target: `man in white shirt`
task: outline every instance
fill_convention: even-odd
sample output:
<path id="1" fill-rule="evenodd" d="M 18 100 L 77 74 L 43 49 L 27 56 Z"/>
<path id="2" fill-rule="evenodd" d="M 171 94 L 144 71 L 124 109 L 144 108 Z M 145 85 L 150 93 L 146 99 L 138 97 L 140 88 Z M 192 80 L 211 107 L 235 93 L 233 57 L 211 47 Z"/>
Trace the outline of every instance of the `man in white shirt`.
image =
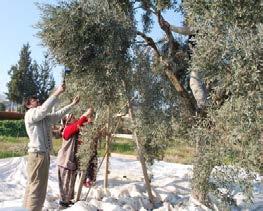
<path id="1" fill-rule="evenodd" d="M 73 101 L 68 105 L 64 107 L 56 112 L 51 113 L 53 107 L 56 103 L 60 94 L 64 92 L 65 88 L 65 85 L 60 85 L 50 97 L 41 105 L 36 97 L 32 96 L 27 98 L 24 103 L 24 106 L 28 109 L 25 115 L 25 124 L 27 133 L 29 137 L 28 152 L 27 168 L 28 180 L 24 200 L 24 207 L 32 211 L 39 211 L 41 210 L 45 200 L 47 188 L 49 166 L 50 164 L 50 150 L 52 149 L 51 128 L 52 124 L 56 123 L 70 110 L 72 106 L 76 105 L 79 101 L 79 97 L 75 97 Z"/>

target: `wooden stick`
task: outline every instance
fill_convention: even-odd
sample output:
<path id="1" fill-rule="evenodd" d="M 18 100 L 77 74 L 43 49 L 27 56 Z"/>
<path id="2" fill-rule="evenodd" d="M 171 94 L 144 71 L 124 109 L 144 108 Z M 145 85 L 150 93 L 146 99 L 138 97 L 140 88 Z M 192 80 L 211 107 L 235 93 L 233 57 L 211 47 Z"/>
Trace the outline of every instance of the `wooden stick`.
<path id="1" fill-rule="evenodd" d="M 85 171 L 81 171 L 80 180 L 77 190 L 77 193 L 75 199 L 76 202 L 80 200 L 81 193 L 83 185 L 85 178 L 85 174 L 86 172 Z"/>
<path id="2" fill-rule="evenodd" d="M 96 176 L 98 174 L 100 167 L 101 167 L 104 160 L 106 156 L 106 152 L 103 157 L 97 170 Z M 91 187 L 94 186 L 92 182 L 92 185 L 90 186 L 88 191 L 85 197 L 85 201 L 86 201 L 90 191 Z"/>
<path id="3" fill-rule="evenodd" d="M 108 106 L 108 121 L 106 125 L 107 136 L 106 137 L 106 144 L 105 148 L 106 158 L 105 170 L 104 181 L 104 187 L 105 189 L 108 188 L 108 182 L 109 166 L 109 158 L 110 154 L 109 143 L 110 139 L 109 132 L 110 116 L 110 106 Z"/>
<path id="4" fill-rule="evenodd" d="M 149 177 L 147 171 L 147 169 L 145 159 L 143 155 L 143 152 L 139 138 L 135 130 L 133 130 L 133 137 L 136 144 L 138 156 L 140 161 L 144 177 L 146 188 L 150 202 L 153 203 L 154 203 L 154 196 L 153 196 L 150 182 Z M 133 123 L 134 121 L 134 115 L 132 106 L 130 100 L 128 100 L 129 102 L 128 101 L 129 114 L 132 121 Z"/>
<path id="5" fill-rule="evenodd" d="M 0 120 L 19 120 L 24 118 L 24 113 L 14 112 L 0 112 Z"/>

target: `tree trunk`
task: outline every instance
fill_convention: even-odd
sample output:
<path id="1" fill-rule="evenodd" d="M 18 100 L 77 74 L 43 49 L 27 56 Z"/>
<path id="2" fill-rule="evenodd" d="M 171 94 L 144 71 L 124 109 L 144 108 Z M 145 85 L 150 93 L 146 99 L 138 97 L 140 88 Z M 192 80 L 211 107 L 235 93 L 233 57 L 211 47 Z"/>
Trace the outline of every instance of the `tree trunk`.
<path id="1" fill-rule="evenodd" d="M 188 117 L 190 117 L 194 115 L 196 109 L 194 108 L 196 107 L 195 105 L 196 103 L 194 98 L 190 95 L 189 94 L 182 85 L 174 73 L 171 69 L 170 65 L 164 69 L 164 71 L 166 75 L 178 93 L 181 98 L 182 102 L 182 108 L 185 109 L 187 109 L 187 111 L 185 110 L 185 112 L 183 113 L 187 114 Z"/>
<path id="2" fill-rule="evenodd" d="M 208 196 L 209 190 L 210 188 L 209 179 L 213 169 L 215 167 L 215 163 L 213 161 L 213 157 L 205 157 L 201 155 L 197 156 L 197 160 L 198 159 L 195 164 L 193 170 L 192 190 L 192 196 L 201 203 L 209 207 L 210 207 Z M 201 153 L 199 148 L 198 152 Z"/>
<path id="3" fill-rule="evenodd" d="M 201 79 L 198 73 L 199 72 L 193 71 L 190 74 L 190 87 L 194 96 L 195 100 L 196 100 L 198 109 L 202 109 L 206 106 L 207 92 L 202 80 Z"/>
<path id="4" fill-rule="evenodd" d="M 192 191 L 192 196 L 196 199 L 201 203 L 205 205 L 207 205 L 208 201 L 208 196 L 207 198 L 208 192 L 208 186 L 209 178 L 211 171 L 210 173 L 206 172 L 206 174 L 201 177 L 203 178 L 199 178 L 199 182 L 198 180 L 197 185 L 194 181 L 192 184 L 193 184 Z M 200 174 L 200 170 L 195 169 L 197 168 L 199 166 L 194 166 L 195 170 L 194 171 L 193 175 L 199 174 L 195 172 L 198 171 Z"/>
<path id="5" fill-rule="evenodd" d="M 261 176 L 263 176 L 263 132 L 261 132 L 260 141 L 259 140 L 260 146 L 259 144 L 261 151 L 259 158 L 259 162 L 258 162 L 260 166 L 259 170 L 261 171 L 259 172 Z M 261 181 L 263 184 L 263 177 L 262 177 Z"/>

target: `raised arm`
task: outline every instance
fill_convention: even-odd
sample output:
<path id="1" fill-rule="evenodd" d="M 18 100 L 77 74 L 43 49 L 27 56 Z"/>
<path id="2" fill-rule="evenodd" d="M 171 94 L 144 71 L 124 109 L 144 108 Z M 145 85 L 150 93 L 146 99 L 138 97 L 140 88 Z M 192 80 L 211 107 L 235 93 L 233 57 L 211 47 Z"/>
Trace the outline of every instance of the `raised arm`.
<path id="1" fill-rule="evenodd" d="M 91 117 L 93 113 L 93 109 L 89 108 L 78 120 L 71 124 L 65 127 L 64 132 L 63 130 L 63 135 L 62 135 L 64 140 L 67 140 L 74 135 L 79 132 L 80 127 L 84 125 L 84 124 L 86 121 L 89 125 L 92 121 L 92 117 Z"/>
<path id="2" fill-rule="evenodd" d="M 82 125 L 83 126 L 84 123 L 88 121 L 88 118 L 86 116 L 82 116 L 82 117 L 73 123 L 65 127 L 64 132 L 63 130 L 63 135 L 62 135 L 64 140 L 67 140 L 74 135 L 79 132 L 79 129 Z"/>
<path id="3" fill-rule="evenodd" d="M 70 104 L 55 112 L 48 114 L 47 116 L 51 117 L 50 118 L 51 123 L 54 124 L 58 122 L 65 114 L 67 114 L 70 109 L 79 102 L 80 99 L 79 96 L 76 96 Z"/>
<path id="4" fill-rule="evenodd" d="M 64 85 L 60 85 L 50 97 L 41 105 L 35 108 L 33 108 L 29 109 L 25 116 L 26 121 L 29 123 L 31 123 L 39 121 L 47 116 L 50 111 L 57 101 L 57 97 L 65 90 L 65 86 Z"/>

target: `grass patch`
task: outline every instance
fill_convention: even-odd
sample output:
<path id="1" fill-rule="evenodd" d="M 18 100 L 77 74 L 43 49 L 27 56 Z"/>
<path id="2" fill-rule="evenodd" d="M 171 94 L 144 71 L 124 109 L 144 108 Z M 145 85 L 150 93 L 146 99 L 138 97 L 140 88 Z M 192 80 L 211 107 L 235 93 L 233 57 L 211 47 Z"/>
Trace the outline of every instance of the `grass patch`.
<path id="1" fill-rule="evenodd" d="M 132 140 L 121 138 L 114 138 L 113 142 L 112 140 L 111 149 L 110 147 L 111 152 L 123 154 L 132 155 L 136 155 L 136 151 L 135 144 Z"/>
<path id="2" fill-rule="evenodd" d="M 131 140 L 119 138 L 114 138 L 114 140 L 112 140 L 110 147 L 110 151 L 115 153 L 131 155 L 135 155 L 136 154 L 135 149 L 135 145 L 133 141 Z M 62 141 L 61 139 L 53 139 L 53 146 L 55 154 L 56 155 L 61 147 Z M 102 142 L 98 150 L 98 152 L 99 156 L 103 156 L 105 153 L 105 141 L 102 141 Z"/>
<path id="3" fill-rule="evenodd" d="M 62 143 L 62 140 L 60 139 L 53 139 L 53 146 L 54 152 L 55 154 L 53 155 L 57 155 L 58 152 L 61 147 Z"/>
<path id="4" fill-rule="evenodd" d="M 20 143 L 27 143 L 28 141 L 28 137 L 14 137 L 4 136 L 0 136 L 0 143 L 17 143 L 15 144 Z"/>
<path id="5" fill-rule="evenodd" d="M 14 157 L 27 155 L 27 145 L 29 141 L 27 137 L 12 137 L 0 136 L 0 158 Z M 194 157 L 195 149 L 187 144 L 182 142 L 178 142 L 180 143 L 175 143 L 165 151 L 163 160 L 169 162 L 173 162 L 185 164 L 192 164 Z M 111 143 L 110 150 L 112 153 L 116 153 L 128 155 L 137 155 L 135 143 L 131 139 L 118 138 L 114 138 Z M 53 139 L 54 156 L 56 155 L 61 147 L 62 141 L 61 139 Z M 102 141 L 100 146 L 98 150 L 98 155 L 102 157 L 105 153 L 105 141 Z"/>
<path id="6" fill-rule="evenodd" d="M 173 146 L 168 148 L 165 152 L 163 160 L 168 162 L 172 162 L 184 164 L 192 164 L 194 159 L 195 152 L 195 148 L 188 145 L 189 144 L 178 142 L 180 143 L 175 143 Z"/>
<path id="7" fill-rule="evenodd" d="M 28 137 L 14 137 L 0 136 L 0 158 L 15 157 L 24 156 L 28 154 L 27 151 L 27 145 L 29 141 Z M 53 142 L 55 154 L 56 155 L 61 146 L 61 140 L 59 139 L 54 139 Z"/>
<path id="8" fill-rule="evenodd" d="M 27 154 L 27 148 L 28 138 L 26 137 L 14 137 L 0 136 L 0 158 L 15 157 L 19 156 L 23 156 Z"/>
<path id="9" fill-rule="evenodd" d="M 4 151 L 0 151 L 0 159 L 5 158 L 14 157 L 18 157 L 26 155 L 25 154 L 21 152 L 8 151 L 2 152 Z"/>

